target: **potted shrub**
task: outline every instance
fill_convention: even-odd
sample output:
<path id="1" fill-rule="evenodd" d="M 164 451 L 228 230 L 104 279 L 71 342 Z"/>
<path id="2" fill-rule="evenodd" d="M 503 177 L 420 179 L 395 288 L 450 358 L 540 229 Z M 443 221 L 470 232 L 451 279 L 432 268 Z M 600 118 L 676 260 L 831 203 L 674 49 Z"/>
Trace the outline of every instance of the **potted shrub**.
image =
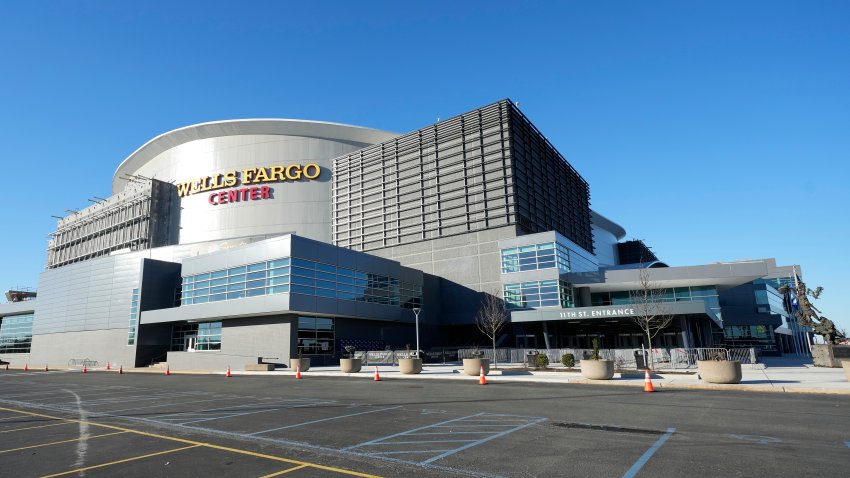
<path id="1" fill-rule="evenodd" d="M 362 365 L 362 359 L 354 358 L 355 347 L 350 345 L 344 347 L 347 354 L 347 358 L 342 358 L 340 361 L 341 373 L 357 373 L 361 371 Z"/>
<path id="2" fill-rule="evenodd" d="M 611 360 L 605 360 L 600 358 L 598 342 L 598 337 L 592 340 L 593 349 L 592 354 L 590 359 L 584 359 L 580 361 L 581 374 L 586 378 L 594 380 L 608 380 L 612 378 L 614 374 L 614 362 Z"/>
<path id="3" fill-rule="evenodd" d="M 708 360 L 697 360 L 699 374 L 703 381 L 710 383 L 721 384 L 736 384 L 741 382 L 742 376 L 741 364 L 740 361 L 735 361 L 727 360 L 725 351 L 718 351 L 711 354 Z"/>
<path id="4" fill-rule="evenodd" d="M 400 358 L 399 361 L 400 372 L 403 374 L 419 374 L 422 370 L 422 359 L 419 357 L 415 357 L 413 353 L 410 350 L 410 346 L 411 345 L 407 344 L 407 358 Z"/>
<path id="5" fill-rule="evenodd" d="M 567 368 L 573 368 L 575 365 L 575 358 L 573 354 L 569 353 L 566 353 L 562 355 L 561 360 L 562 365 Z"/>
<path id="6" fill-rule="evenodd" d="M 465 374 L 472 376 L 479 376 L 482 366 L 485 375 L 489 374 L 490 368 L 490 360 L 483 357 L 484 353 L 476 346 L 472 353 L 473 358 L 463 358 L 463 369 Z"/>
<path id="7" fill-rule="evenodd" d="M 298 349 L 297 358 L 292 358 L 290 361 L 290 367 L 294 372 L 300 368 L 300 372 L 305 372 L 309 370 L 310 366 L 310 358 L 303 358 L 303 350 L 299 345 Z"/>
<path id="8" fill-rule="evenodd" d="M 544 369 L 548 368 L 549 360 L 547 354 L 543 353 L 538 353 L 535 358 L 535 369 Z"/>

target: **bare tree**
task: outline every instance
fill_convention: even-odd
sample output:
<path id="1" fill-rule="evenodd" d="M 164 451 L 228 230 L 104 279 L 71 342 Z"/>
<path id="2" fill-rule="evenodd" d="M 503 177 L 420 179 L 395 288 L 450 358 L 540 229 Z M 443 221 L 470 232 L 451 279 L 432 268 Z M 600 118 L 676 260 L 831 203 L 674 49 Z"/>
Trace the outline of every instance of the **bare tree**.
<path id="1" fill-rule="evenodd" d="M 491 339 L 492 345 L 494 369 L 496 366 L 496 340 L 498 333 L 504 326 L 507 323 L 508 313 L 503 300 L 493 294 L 485 292 L 483 301 L 475 319 L 476 325 L 480 332 Z"/>
<path id="2" fill-rule="evenodd" d="M 636 290 L 630 291 L 630 298 L 634 308 L 633 320 L 641 329 L 646 338 L 649 351 L 649 367 L 654 368 L 652 352 L 652 339 L 662 330 L 670 325 L 675 316 L 670 312 L 670 308 L 663 298 L 664 290 L 658 284 L 651 281 L 649 267 L 641 267 L 639 271 L 638 286 Z"/>

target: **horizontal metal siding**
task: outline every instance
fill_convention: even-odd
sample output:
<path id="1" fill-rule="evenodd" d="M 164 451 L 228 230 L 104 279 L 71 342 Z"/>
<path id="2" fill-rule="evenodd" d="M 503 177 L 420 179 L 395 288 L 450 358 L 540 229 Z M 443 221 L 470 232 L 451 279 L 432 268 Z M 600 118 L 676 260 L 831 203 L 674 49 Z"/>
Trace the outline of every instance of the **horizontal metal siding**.
<path id="1" fill-rule="evenodd" d="M 505 226 L 515 223 L 514 200 L 509 148 L 508 118 L 509 102 L 503 101 L 335 159 L 333 166 L 333 240 L 336 245 L 366 251 Z"/>

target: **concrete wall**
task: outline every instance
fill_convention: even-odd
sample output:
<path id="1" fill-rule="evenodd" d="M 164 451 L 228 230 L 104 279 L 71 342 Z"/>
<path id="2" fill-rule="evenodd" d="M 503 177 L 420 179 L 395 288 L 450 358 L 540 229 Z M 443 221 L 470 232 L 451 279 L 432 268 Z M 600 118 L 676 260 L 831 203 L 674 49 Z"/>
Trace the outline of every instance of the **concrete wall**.
<path id="1" fill-rule="evenodd" d="M 236 370 L 243 370 L 246 364 L 257 364 L 259 359 L 267 363 L 288 364 L 292 352 L 293 330 L 297 330 L 297 317 L 289 315 L 236 319 L 222 322 L 222 348 L 218 351 L 168 352 L 167 359 L 169 367 L 173 370 L 192 370 L 219 369 L 223 371 L 229 366 Z"/>
<path id="2" fill-rule="evenodd" d="M 125 324 L 124 328 L 107 330 L 80 331 L 33 335 L 32 351 L 28 359 L 31 366 L 49 364 L 53 367 L 67 367 L 70 359 L 85 359 L 96 360 L 100 366 L 105 367 L 108 361 L 112 366 L 123 365 L 128 368 L 135 365 L 135 346 L 127 346 L 127 329 Z"/>

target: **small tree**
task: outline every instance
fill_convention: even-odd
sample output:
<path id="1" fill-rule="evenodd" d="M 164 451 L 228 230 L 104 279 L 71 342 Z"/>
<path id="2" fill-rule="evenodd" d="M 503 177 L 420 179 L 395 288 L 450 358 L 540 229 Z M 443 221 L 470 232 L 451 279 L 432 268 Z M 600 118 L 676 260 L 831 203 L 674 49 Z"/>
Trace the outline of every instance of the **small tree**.
<path id="1" fill-rule="evenodd" d="M 496 366 L 496 341 L 499 331 L 503 328 L 507 321 L 508 313 L 503 300 L 492 294 L 484 293 L 484 299 L 474 321 L 479 331 L 491 340 L 493 352 L 493 357 L 494 369 Z"/>
<path id="2" fill-rule="evenodd" d="M 643 267 L 639 270 L 638 285 L 637 289 L 630 291 L 630 298 L 634 308 L 633 320 L 641 329 L 646 338 L 649 351 L 649 367 L 653 369 L 652 339 L 662 330 L 669 326 L 675 316 L 670 311 L 669 305 L 663 301 L 664 290 L 658 284 L 651 281 L 649 268 Z"/>

